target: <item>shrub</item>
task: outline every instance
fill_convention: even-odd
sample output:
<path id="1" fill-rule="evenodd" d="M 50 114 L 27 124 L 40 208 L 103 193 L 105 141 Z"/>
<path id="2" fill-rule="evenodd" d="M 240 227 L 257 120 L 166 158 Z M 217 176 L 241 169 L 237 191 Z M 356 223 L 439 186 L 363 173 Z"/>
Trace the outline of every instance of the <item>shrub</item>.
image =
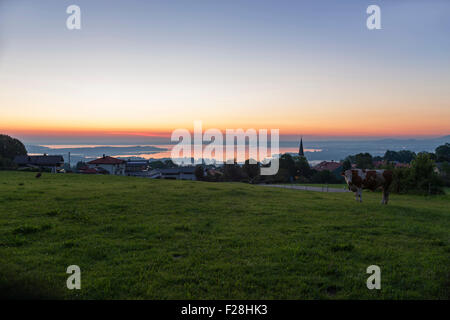
<path id="1" fill-rule="evenodd" d="M 394 169 L 393 182 L 391 188 L 392 192 L 401 193 L 431 194 L 442 194 L 443 192 L 442 185 L 443 187 L 443 182 L 436 172 L 435 168 L 436 168 L 434 161 L 430 159 L 429 155 L 421 152 L 411 164 L 411 168 L 398 168 Z"/>
<path id="2" fill-rule="evenodd" d="M 335 174 L 328 170 L 325 170 L 321 171 L 315 171 L 311 178 L 311 182 L 316 183 L 326 183 L 335 184 L 340 183 L 343 181 L 342 180 L 339 176 L 339 179 Z"/>
<path id="3" fill-rule="evenodd" d="M 195 169 L 195 172 L 194 173 L 197 180 L 200 181 L 204 179 L 204 170 L 202 166 L 198 165 L 197 165 Z"/>
<path id="4" fill-rule="evenodd" d="M 435 151 L 438 163 L 439 162 L 450 162 L 450 143 L 446 143 L 446 144 L 440 146 L 435 149 Z"/>
<path id="5" fill-rule="evenodd" d="M 0 134 L 0 157 L 7 159 L 13 160 L 15 156 L 24 155 L 28 154 L 27 153 L 26 149 L 21 141 L 18 140 L 7 135 Z"/>
<path id="6" fill-rule="evenodd" d="M 223 181 L 232 181 L 237 182 L 242 181 L 242 180 L 247 178 L 247 177 L 241 167 L 235 162 L 236 163 L 231 164 L 225 163 L 223 169 Z"/>
<path id="7" fill-rule="evenodd" d="M 0 155 L 0 169 L 15 169 L 16 167 L 16 166 L 12 159 L 6 158 L 5 158 Z"/>
<path id="8" fill-rule="evenodd" d="M 444 162 L 441 164 L 440 173 L 442 179 L 443 179 L 445 186 L 450 187 L 450 163 L 448 162 Z"/>

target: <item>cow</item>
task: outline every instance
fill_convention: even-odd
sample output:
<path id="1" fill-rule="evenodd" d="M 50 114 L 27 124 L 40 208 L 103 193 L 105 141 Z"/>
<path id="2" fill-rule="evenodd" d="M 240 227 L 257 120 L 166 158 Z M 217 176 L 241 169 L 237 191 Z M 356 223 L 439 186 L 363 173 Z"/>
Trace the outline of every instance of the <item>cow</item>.
<path id="1" fill-rule="evenodd" d="M 387 204 L 389 197 L 389 187 L 392 182 L 393 172 L 389 170 L 381 170 L 359 169 L 352 169 L 341 172 L 342 176 L 344 177 L 349 189 L 355 193 L 355 198 L 358 202 L 358 196 L 361 203 L 362 201 L 362 189 L 368 189 L 374 191 L 379 188 L 381 188 L 383 192 L 381 204 Z"/>

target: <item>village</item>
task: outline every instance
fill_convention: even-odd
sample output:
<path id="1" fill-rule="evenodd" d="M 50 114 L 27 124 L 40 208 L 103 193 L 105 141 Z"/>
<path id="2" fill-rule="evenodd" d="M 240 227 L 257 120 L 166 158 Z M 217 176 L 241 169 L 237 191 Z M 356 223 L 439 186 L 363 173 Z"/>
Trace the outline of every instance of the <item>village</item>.
<path id="1" fill-rule="evenodd" d="M 156 160 L 136 159 L 123 159 L 106 155 L 90 161 L 78 163 L 74 170 L 65 162 L 63 155 L 52 155 L 45 154 L 41 155 L 34 155 L 16 156 L 14 162 L 21 170 L 32 169 L 43 171 L 48 171 L 52 173 L 104 174 L 113 175 L 139 177 L 155 179 L 196 180 L 206 180 L 212 177 L 222 177 L 225 172 L 226 164 L 205 164 L 204 160 L 201 166 L 183 165 L 179 166 L 170 160 L 161 161 Z M 310 168 L 318 172 L 327 171 L 339 175 L 342 170 L 343 162 L 331 161 L 323 161 Z M 294 158 L 306 160 L 303 145 L 303 141 L 301 138 L 298 155 L 294 155 Z M 235 162 L 232 166 L 244 167 Z M 291 157 L 291 155 L 287 154 L 283 157 Z M 256 166 L 261 166 L 260 162 Z"/>
<path id="2" fill-rule="evenodd" d="M 387 150 L 383 156 L 373 156 L 368 153 L 361 153 L 354 155 L 350 155 L 343 160 L 337 161 L 322 161 L 314 165 L 310 164 L 305 155 L 303 144 L 303 138 L 299 143 L 298 154 L 286 153 L 279 156 L 279 171 L 273 176 L 262 176 L 259 169 L 269 164 L 260 162 L 253 164 L 248 160 L 244 163 L 233 163 L 218 164 L 203 160 L 201 164 L 193 165 L 194 161 L 187 161 L 188 165 L 178 165 L 170 159 L 143 159 L 115 157 L 104 154 L 100 157 L 86 162 L 81 161 L 72 167 L 67 163 L 62 155 L 20 155 L 13 158 L 18 170 L 60 173 L 71 173 L 93 175 L 111 175 L 137 177 L 153 179 L 166 179 L 217 182 L 245 182 L 255 184 L 290 183 L 337 184 L 341 184 L 345 182 L 342 176 L 342 172 L 349 169 L 402 169 L 407 170 L 411 168 L 411 164 L 417 155 L 409 150 L 393 151 Z M 447 171 L 446 163 L 433 153 L 425 153 L 421 152 L 436 163 L 434 169 L 435 173 L 446 179 Z"/>

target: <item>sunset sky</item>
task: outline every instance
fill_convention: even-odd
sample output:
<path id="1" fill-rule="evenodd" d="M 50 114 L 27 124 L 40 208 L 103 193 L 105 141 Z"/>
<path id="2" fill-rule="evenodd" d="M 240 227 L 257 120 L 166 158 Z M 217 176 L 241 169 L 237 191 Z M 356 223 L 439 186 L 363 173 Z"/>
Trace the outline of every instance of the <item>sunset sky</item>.
<path id="1" fill-rule="evenodd" d="M 450 1 L 377 1 L 350 0 L 346 1 L 182 0 L 140 1 L 64 0 L 0 0 L 0 132 L 27 139 L 36 136 L 46 139 L 68 137 L 88 140 L 92 137 L 141 137 L 168 136 L 176 128 L 192 128 L 194 120 L 202 120 L 205 128 L 268 128 L 279 128 L 282 135 L 303 136 L 320 138 L 335 137 L 437 136 L 450 134 Z M 367 30 L 366 25 L 366 7 L 376 3 L 381 7 L 382 30 Z M 72 4 L 80 5 L 82 30 L 66 29 L 66 7 Z"/>

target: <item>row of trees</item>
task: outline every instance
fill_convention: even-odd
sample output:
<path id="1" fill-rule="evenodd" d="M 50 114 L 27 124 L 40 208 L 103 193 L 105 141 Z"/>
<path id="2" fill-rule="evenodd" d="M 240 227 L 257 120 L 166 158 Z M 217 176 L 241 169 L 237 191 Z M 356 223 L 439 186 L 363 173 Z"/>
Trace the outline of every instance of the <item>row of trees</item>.
<path id="1" fill-rule="evenodd" d="M 319 171 L 312 169 L 305 157 L 292 156 L 288 154 L 284 154 L 280 157 L 279 170 L 275 176 L 260 176 L 260 164 L 250 164 L 248 160 L 243 166 L 236 164 L 225 164 L 223 168 L 223 174 L 204 175 L 203 167 L 198 166 L 196 173 L 198 180 L 215 181 L 238 181 L 254 183 L 281 183 L 285 182 L 318 183 L 340 183 L 344 181 L 340 175 L 340 171 L 350 169 L 354 163 L 357 168 L 370 169 L 374 167 L 374 161 L 386 161 L 382 168 L 394 170 L 394 180 L 391 188 L 393 192 L 402 193 L 437 194 L 442 193 L 444 185 L 450 186 L 450 143 L 437 147 L 435 153 L 422 152 L 417 154 L 408 150 L 400 151 L 387 151 L 383 157 L 374 157 L 368 153 L 362 153 L 350 156 L 345 159 L 341 168 L 333 172 L 327 170 Z M 395 167 L 393 162 L 410 163 L 408 167 Z M 444 161 L 436 165 L 437 159 Z"/>
<path id="2" fill-rule="evenodd" d="M 450 143 L 446 143 L 446 144 L 440 146 L 435 149 L 436 162 L 450 162 Z"/>
<path id="3" fill-rule="evenodd" d="M 410 167 L 393 168 L 393 182 L 391 187 L 391 191 L 397 193 L 435 194 L 440 194 L 444 193 L 443 188 L 446 182 L 442 175 L 437 172 L 435 162 L 428 153 L 419 153 L 412 161 Z M 448 171 L 446 175 L 450 175 Z"/>
<path id="4" fill-rule="evenodd" d="M 373 168 L 373 164 L 374 160 L 371 154 L 369 153 L 360 153 L 356 155 L 351 155 L 346 158 L 343 162 L 343 169 L 344 171 L 352 168 L 352 164 L 355 164 L 357 168 L 366 169 L 368 169 Z"/>
<path id="5" fill-rule="evenodd" d="M 253 183 L 284 183 L 297 181 L 304 183 L 340 183 L 344 181 L 339 174 L 333 173 L 327 170 L 322 171 L 318 171 L 311 168 L 305 157 L 293 156 L 289 154 L 283 154 L 279 160 L 279 170 L 275 175 L 269 176 L 264 176 L 260 175 L 260 170 L 261 164 L 250 164 L 248 159 L 242 167 L 236 163 L 230 164 L 224 164 L 221 175 L 204 175 L 202 166 L 198 166 L 196 172 L 197 179 L 207 181 L 237 181 Z"/>
<path id="6" fill-rule="evenodd" d="M 355 164 L 357 168 L 365 169 L 369 169 L 374 168 L 374 163 L 378 161 L 383 161 L 387 163 L 399 163 L 410 164 L 419 155 L 414 152 L 409 150 L 403 150 L 397 151 L 387 150 L 383 157 L 377 156 L 373 157 L 370 153 L 360 153 L 355 155 L 351 155 L 346 158 L 343 163 L 343 169 L 346 170 L 350 169 L 352 164 Z M 450 162 L 450 144 L 447 143 L 436 148 L 434 153 L 422 152 L 418 154 L 427 154 L 430 159 L 438 163 L 445 162 Z"/>
<path id="7" fill-rule="evenodd" d="M 389 150 L 385 152 L 384 156 L 377 156 L 373 157 L 370 153 L 360 153 L 355 155 L 351 155 L 346 158 L 343 162 L 343 167 L 345 171 L 351 168 L 352 164 L 355 164 L 357 168 L 364 169 L 373 169 L 376 162 L 397 163 L 409 163 L 417 157 L 416 153 L 408 150 L 394 151 Z M 431 158 L 435 158 L 434 154 L 431 154 Z"/>
<path id="8" fill-rule="evenodd" d="M 341 172 L 332 172 L 327 170 L 319 171 L 311 168 L 305 157 L 297 156 L 292 156 L 289 154 L 284 154 L 280 157 L 279 170 L 277 174 L 273 176 L 265 176 L 262 178 L 262 182 L 270 183 L 283 182 L 295 182 L 295 181 L 303 183 L 329 183 L 331 184 L 344 182 L 342 178 L 339 174 Z"/>
<path id="9" fill-rule="evenodd" d="M 396 151 L 387 150 L 383 157 L 373 157 L 368 153 L 362 153 L 347 157 L 343 163 L 343 170 L 350 169 L 354 163 L 357 168 L 366 169 L 374 168 L 374 161 L 385 161 L 381 168 L 393 170 L 394 174 L 392 192 L 403 193 L 438 194 L 443 193 L 442 186 L 450 186 L 450 144 L 447 143 L 436 148 L 434 153 L 424 152 L 416 153 L 408 150 Z M 394 163 L 404 163 L 410 165 L 405 167 L 396 167 Z"/>

